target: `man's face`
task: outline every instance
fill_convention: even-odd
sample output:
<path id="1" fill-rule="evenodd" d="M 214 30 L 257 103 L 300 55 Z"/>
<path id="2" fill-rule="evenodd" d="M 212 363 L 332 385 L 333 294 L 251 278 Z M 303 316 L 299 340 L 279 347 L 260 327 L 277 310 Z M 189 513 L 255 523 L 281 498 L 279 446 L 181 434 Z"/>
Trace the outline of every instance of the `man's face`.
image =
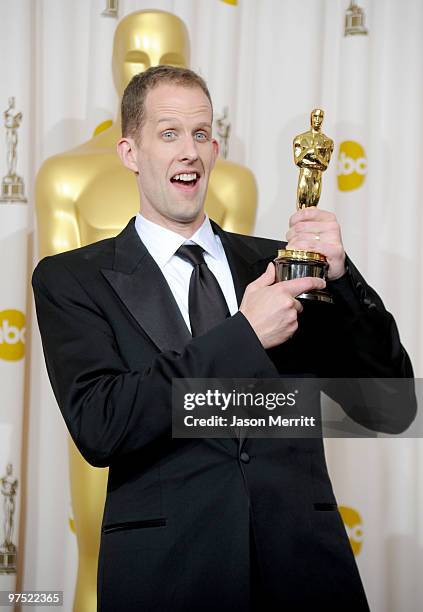
<path id="1" fill-rule="evenodd" d="M 218 144 L 212 137 L 212 113 L 210 103 L 207 97 L 199 87 L 186 87 L 170 84 L 164 84 L 156 87 L 148 92 L 145 102 L 144 122 L 137 137 L 137 143 L 133 143 L 134 158 L 138 175 L 137 179 L 141 197 L 141 208 L 144 216 L 157 223 L 167 226 L 174 224 L 190 224 L 202 221 L 204 216 L 204 204 L 210 173 L 214 165 L 218 151 Z"/>

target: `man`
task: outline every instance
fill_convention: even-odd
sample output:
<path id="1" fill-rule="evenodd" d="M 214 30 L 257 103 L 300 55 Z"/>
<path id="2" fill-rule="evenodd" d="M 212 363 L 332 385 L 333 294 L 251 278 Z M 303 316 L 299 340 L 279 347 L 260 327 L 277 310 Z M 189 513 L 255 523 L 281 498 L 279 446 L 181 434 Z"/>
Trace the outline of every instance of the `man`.
<path id="1" fill-rule="evenodd" d="M 196 610 L 368 610 L 367 603 L 326 470 L 321 440 L 211 439 L 176 440 L 171 438 L 171 383 L 173 378 L 276 378 L 281 374 L 305 373 L 338 376 L 411 376 L 411 367 L 393 321 L 378 297 L 346 258 L 338 225 L 333 214 L 315 209 L 299 211 L 291 218 L 288 247 L 312 250 L 319 235 L 319 251 L 329 258 L 329 284 L 337 303 L 333 310 L 303 308 L 296 295 L 326 285 L 322 279 L 306 278 L 276 284 L 272 260 L 283 243 L 225 233 L 204 215 L 204 201 L 218 146 L 212 135 L 212 104 L 204 80 L 187 69 L 158 66 L 132 78 L 122 100 L 122 135 L 117 148 L 122 161 L 136 176 L 143 211 L 115 238 L 42 260 L 34 273 L 33 286 L 48 371 L 58 403 L 76 445 L 90 464 L 110 467 L 98 572 L 99 609 L 106 611 L 131 610 L 185 611 Z M 400 428 L 404 428 L 413 417 L 413 408 L 404 407 Z M 399 426 L 396 414 L 391 423 L 385 409 L 382 414 L 389 430 Z"/>

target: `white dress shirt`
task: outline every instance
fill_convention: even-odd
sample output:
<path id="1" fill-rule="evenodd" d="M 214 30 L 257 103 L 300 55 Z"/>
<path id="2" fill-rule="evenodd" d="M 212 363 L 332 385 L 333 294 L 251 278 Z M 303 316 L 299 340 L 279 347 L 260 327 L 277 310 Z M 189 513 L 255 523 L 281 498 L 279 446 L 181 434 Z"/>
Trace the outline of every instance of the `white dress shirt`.
<path id="1" fill-rule="evenodd" d="M 135 228 L 140 238 L 159 267 L 168 283 L 174 297 L 189 330 L 191 330 L 189 317 L 188 296 L 190 279 L 193 267 L 191 263 L 175 255 L 180 246 L 184 244 L 196 244 L 204 249 L 204 258 L 207 265 L 216 278 L 221 288 L 231 315 L 235 314 L 239 310 L 231 272 L 221 240 L 213 231 L 207 214 L 202 225 L 189 240 L 179 234 L 150 221 L 138 213 L 135 222 Z"/>

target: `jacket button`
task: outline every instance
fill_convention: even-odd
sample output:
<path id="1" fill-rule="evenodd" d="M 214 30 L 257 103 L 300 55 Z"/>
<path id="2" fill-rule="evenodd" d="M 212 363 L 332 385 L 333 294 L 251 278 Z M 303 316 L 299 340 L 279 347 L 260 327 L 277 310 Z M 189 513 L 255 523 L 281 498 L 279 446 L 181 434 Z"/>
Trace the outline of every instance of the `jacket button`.
<path id="1" fill-rule="evenodd" d="M 240 458 L 243 463 L 248 463 L 250 461 L 250 457 L 248 453 L 247 452 L 243 452 L 240 454 Z"/>

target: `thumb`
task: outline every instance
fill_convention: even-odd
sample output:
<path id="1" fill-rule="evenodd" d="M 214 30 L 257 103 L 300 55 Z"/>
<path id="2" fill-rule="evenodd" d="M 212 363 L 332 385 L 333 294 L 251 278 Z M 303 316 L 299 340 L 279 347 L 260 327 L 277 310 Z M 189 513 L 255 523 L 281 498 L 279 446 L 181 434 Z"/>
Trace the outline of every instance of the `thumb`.
<path id="1" fill-rule="evenodd" d="M 272 285 L 275 281 L 275 268 L 274 263 L 270 261 L 264 273 L 255 280 L 248 285 L 249 290 L 256 290 L 260 288 Z"/>
<path id="2" fill-rule="evenodd" d="M 318 277 L 299 277 L 301 278 L 292 279 L 287 281 L 283 281 L 283 285 L 285 290 L 287 290 L 290 295 L 295 298 L 302 293 L 310 291 L 322 289 L 326 287 L 326 282 L 322 279 Z"/>

